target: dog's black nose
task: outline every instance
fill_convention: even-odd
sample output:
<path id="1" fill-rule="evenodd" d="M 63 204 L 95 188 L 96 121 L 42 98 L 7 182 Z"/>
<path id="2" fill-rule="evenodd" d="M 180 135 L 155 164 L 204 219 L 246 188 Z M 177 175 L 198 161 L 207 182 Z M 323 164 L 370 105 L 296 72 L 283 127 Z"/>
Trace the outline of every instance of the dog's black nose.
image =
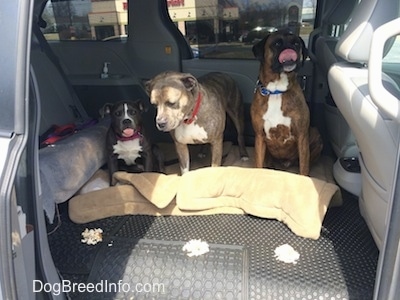
<path id="1" fill-rule="evenodd" d="M 166 122 L 157 122 L 157 128 L 160 130 L 166 129 L 165 128 L 167 124 Z"/>
<path id="2" fill-rule="evenodd" d="M 128 119 L 125 119 L 121 122 L 125 125 L 129 125 L 132 124 L 132 120 Z"/>

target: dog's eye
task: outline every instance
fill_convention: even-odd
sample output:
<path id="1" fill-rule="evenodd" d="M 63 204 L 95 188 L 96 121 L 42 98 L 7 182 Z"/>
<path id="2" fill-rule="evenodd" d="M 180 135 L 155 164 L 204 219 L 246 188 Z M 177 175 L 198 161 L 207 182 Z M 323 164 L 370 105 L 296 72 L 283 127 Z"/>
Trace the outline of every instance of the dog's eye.
<path id="1" fill-rule="evenodd" d="M 129 115 L 135 115 L 136 113 L 136 111 L 132 109 L 130 109 L 127 111 Z"/>
<path id="2" fill-rule="evenodd" d="M 276 46 L 274 47 L 280 47 L 282 44 L 282 39 L 281 41 L 280 39 L 276 41 L 274 45 Z"/>
<path id="3" fill-rule="evenodd" d="M 121 111 L 117 111 L 113 114 L 118 117 L 122 116 L 122 112 Z"/>
<path id="4" fill-rule="evenodd" d="M 168 101 L 164 103 L 166 104 L 165 105 L 168 107 L 172 108 L 176 108 L 178 104 L 177 102 L 172 102 Z"/>

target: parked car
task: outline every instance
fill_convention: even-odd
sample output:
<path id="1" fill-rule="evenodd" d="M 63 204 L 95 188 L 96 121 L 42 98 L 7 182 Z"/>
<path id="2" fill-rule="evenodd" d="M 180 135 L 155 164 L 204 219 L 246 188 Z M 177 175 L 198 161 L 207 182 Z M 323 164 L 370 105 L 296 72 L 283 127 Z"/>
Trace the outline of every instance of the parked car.
<path id="1" fill-rule="evenodd" d="M 241 39 L 243 40 L 243 42 L 250 44 L 255 44 L 261 40 L 269 34 L 273 32 L 278 30 L 277 28 L 268 26 L 260 27 L 262 26 L 257 26 L 248 32 L 245 38 Z"/>
<path id="2" fill-rule="evenodd" d="M 102 41 L 117 42 L 126 42 L 126 41 L 128 37 L 129 36 L 125 34 L 121 34 L 123 35 L 110 36 L 106 38 L 103 38 Z"/>
<path id="3" fill-rule="evenodd" d="M 400 222 L 399 165 L 400 35 L 399 0 L 337 0 L 291 1 L 225 1 L 132 0 L 128 1 L 15 0 L 0 2 L 0 21 L 3 43 L 0 52 L 0 179 L 0 299 L 377 299 L 397 299 L 400 291 Z M 296 75 L 309 108 L 311 126 L 320 132 L 323 148 L 320 158 L 311 167 L 310 176 L 297 175 L 298 167 L 254 169 L 255 136 L 250 111 L 255 89 L 259 88 L 260 61 L 253 56 L 253 45 L 284 24 L 308 24 L 297 28 L 307 47 L 307 55 Z M 243 98 L 244 138 L 249 157 L 247 161 L 239 158 L 235 127 L 228 117 L 226 122 L 222 168 L 223 176 L 194 177 L 210 168 L 210 147 L 190 146 L 191 170 L 182 176 L 171 135 L 155 128 L 156 107 L 149 102 L 148 81 L 164 71 L 189 73 L 196 77 L 215 71 L 229 74 L 240 89 Z M 110 126 L 109 105 L 128 100 L 139 101 L 138 108 L 156 150 L 164 157 L 165 173 L 120 173 L 120 185 L 111 186 L 107 168 L 106 136 Z M 307 232 L 311 227 L 301 225 L 317 218 L 317 237 L 303 237 L 293 226 Z M 191 47 L 184 36 L 208 36 L 212 42 Z M 251 28 L 243 42 L 220 42 L 222 34 L 238 37 Z M 334 197 L 325 203 L 321 202 L 327 190 L 320 186 L 335 190 Z M 103 42 L 106 36 L 115 36 L 118 42 Z M 236 172 L 247 172 L 242 181 L 237 179 Z M 277 27 L 260 27 L 256 24 L 273 24 Z M 257 197 L 244 198 L 257 190 Z M 279 112 L 281 108 L 277 103 L 271 105 Z M 218 192 L 223 198 L 209 197 Z M 130 114 L 128 107 L 124 105 L 124 114 Z M 197 55 L 204 48 L 208 55 Z"/>

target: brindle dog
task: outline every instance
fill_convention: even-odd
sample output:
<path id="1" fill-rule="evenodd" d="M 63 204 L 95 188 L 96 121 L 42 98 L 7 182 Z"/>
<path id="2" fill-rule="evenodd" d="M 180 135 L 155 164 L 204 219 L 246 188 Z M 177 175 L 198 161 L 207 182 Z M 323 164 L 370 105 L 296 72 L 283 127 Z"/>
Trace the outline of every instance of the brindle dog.
<path id="1" fill-rule="evenodd" d="M 302 90 L 297 80 L 297 71 L 301 66 L 307 55 L 304 41 L 298 36 L 286 30 L 282 30 L 270 34 L 252 48 L 256 58 L 260 60 L 260 66 L 258 79 L 251 107 L 251 117 L 255 135 L 255 165 L 260 168 L 264 166 L 265 159 L 269 167 L 273 161 L 278 161 L 286 168 L 299 162 L 299 170 L 301 175 L 309 175 L 310 163 L 318 158 L 322 149 L 322 141 L 317 129 L 310 127 L 310 113 Z"/>
<path id="2" fill-rule="evenodd" d="M 211 166 L 220 166 L 222 161 L 223 143 L 223 137 L 227 113 L 232 120 L 237 130 L 240 155 L 244 160 L 248 157 L 243 137 L 244 125 L 243 104 L 241 94 L 234 80 L 228 75 L 221 73 L 210 73 L 196 79 L 192 74 L 169 71 L 161 73 L 145 84 L 150 97 L 150 102 L 157 107 L 156 126 L 161 131 L 170 132 L 175 144 L 182 174 L 189 171 L 189 155 L 188 144 L 211 144 Z"/>

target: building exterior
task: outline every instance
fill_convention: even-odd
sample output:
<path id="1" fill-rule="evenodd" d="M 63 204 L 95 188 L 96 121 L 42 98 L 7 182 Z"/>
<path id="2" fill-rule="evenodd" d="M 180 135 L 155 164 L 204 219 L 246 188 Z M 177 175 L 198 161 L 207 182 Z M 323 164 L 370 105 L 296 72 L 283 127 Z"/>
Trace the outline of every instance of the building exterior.
<path id="1" fill-rule="evenodd" d="M 176 23 L 179 29 L 184 36 L 188 37 L 189 42 L 199 43 L 204 42 L 216 42 L 221 38 L 225 40 L 233 39 L 238 33 L 239 8 L 230 2 L 223 0 L 167 0 L 168 9 L 172 21 Z"/>
<path id="2" fill-rule="evenodd" d="M 302 20 L 303 6 L 303 0 L 171 0 L 167 0 L 168 11 L 171 19 L 191 44 L 199 44 L 236 41 L 241 36 L 257 27 L 279 27 L 283 25 L 291 27 L 296 30 Z M 49 1 L 46 12 L 48 25 L 47 34 L 58 33 L 58 39 L 86 39 L 103 40 L 109 38 L 123 37 L 127 35 L 128 13 L 128 0 L 72 0 L 70 1 L 58 1 L 53 3 Z"/>
<path id="3" fill-rule="evenodd" d="M 114 0 L 110 1 L 92 0 L 92 9 L 88 16 L 90 26 L 91 30 L 91 36 L 97 39 L 102 39 L 113 36 L 119 36 L 128 34 L 126 30 L 128 22 L 128 4 L 126 0 Z"/>

